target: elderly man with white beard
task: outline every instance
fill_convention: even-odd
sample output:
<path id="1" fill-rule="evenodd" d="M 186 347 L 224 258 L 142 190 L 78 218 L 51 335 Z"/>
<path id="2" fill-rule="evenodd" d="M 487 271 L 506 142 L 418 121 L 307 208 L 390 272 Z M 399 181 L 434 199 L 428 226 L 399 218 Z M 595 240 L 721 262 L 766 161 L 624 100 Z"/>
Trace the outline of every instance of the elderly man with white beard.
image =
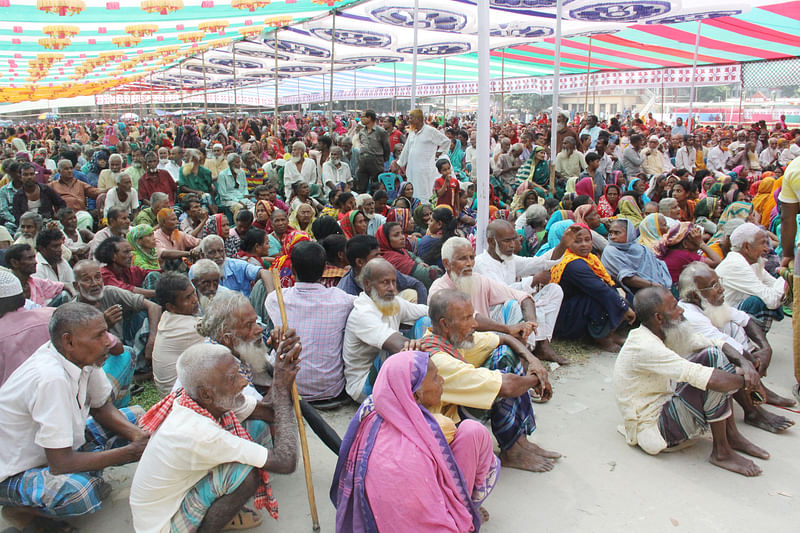
<path id="1" fill-rule="evenodd" d="M 732 394 L 742 389 L 755 400 L 755 395 L 766 396 L 759 375 L 752 365 L 729 345 L 718 339 L 707 339 L 695 333 L 672 294 L 664 288 L 644 288 L 634 297 L 634 309 L 642 325 L 631 331 L 616 360 L 612 380 L 617 404 L 624 421 L 624 428 L 620 427 L 629 445 L 638 446 L 648 454 L 655 455 L 665 450 L 676 451 L 678 447 L 710 428 L 713 441 L 709 462 L 716 466 L 750 477 L 760 475 L 762 468 L 735 452 L 740 452 L 762 459 L 769 459 L 769 453 L 745 439 L 739 432 L 732 415 L 730 400 Z"/>
<path id="2" fill-rule="evenodd" d="M 220 284 L 223 275 L 221 270 L 215 262 L 209 259 L 199 259 L 192 267 L 190 271 L 190 278 L 196 290 L 199 306 L 199 314 L 202 315 L 216 295 L 231 291 Z"/>
<path id="3" fill-rule="evenodd" d="M 715 269 L 724 290 L 725 301 L 730 305 L 747 313 L 757 320 L 765 333 L 769 333 L 773 320 L 783 320 L 782 301 L 788 286 L 782 277 L 774 278 L 768 274 L 764 268 L 765 261 L 762 257 L 769 251 L 769 241 L 766 232 L 759 226 L 748 222 L 738 227 L 730 236 L 731 250 Z"/>
<path id="4" fill-rule="evenodd" d="M 399 330 L 401 324 L 415 325 L 415 331 L 422 328 L 420 320 L 427 316 L 428 310 L 426 305 L 411 303 L 399 297 L 396 282 L 396 272 L 394 267 L 383 258 L 373 258 L 362 268 L 360 283 L 364 290 L 355 300 L 346 324 L 342 356 L 345 367 L 346 391 L 355 401 L 360 402 L 371 394 L 373 384 L 382 363 L 389 356 L 398 352 L 416 349 L 417 343 L 403 336 Z"/>
<path id="5" fill-rule="evenodd" d="M 729 345 L 751 363 L 758 371 L 761 376 L 765 376 L 772 356 L 772 349 L 762 329 L 752 317 L 746 313 L 730 306 L 724 300 L 723 289 L 715 272 L 707 265 L 701 262 L 695 262 L 686 267 L 679 278 L 680 298 L 679 306 L 684 310 L 684 316 L 691 325 L 695 332 L 709 339 L 718 339 Z M 751 402 L 748 395 L 738 394 L 734 396 L 745 411 L 745 422 L 770 432 L 778 432 L 788 429 L 794 422 L 784 417 L 772 414 Z M 788 407 L 794 405 L 794 401 L 780 396 L 763 386 L 766 393 L 766 402 L 777 406 Z"/>
<path id="6" fill-rule="evenodd" d="M 208 235 L 202 239 L 200 246 L 204 257 L 213 261 L 220 269 L 222 276 L 220 283 L 228 289 L 240 292 L 246 296 L 250 295 L 253 283 L 260 279 L 269 293 L 273 288 L 273 281 L 269 271 L 240 259 L 226 257 L 223 239 L 217 235 Z M 189 277 L 193 280 L 193 266 L 189 272 Z"/>
<path id="7" fill-rule="evenodd" d="M 488 244 L 487 249 L 475 259 L 475 271 L 482 275 L 503 283 L 512 288 L 531 294 L 537 292 L 540 286 L 544 286 L 550 283 L 550 269 L 558 263 L 566 248 L 564 241 L 554 248 L 550 257 L 522 257 L 515 254 L 516 247 L 519 242 L 519 238 L 512 224 L 504 220 L 495 220 L 488 225 L 486 235 Z"/>
<path id="8" fill-rule="evenodd" d="M 444 290 L 458 290 L 470 296 L 475 310 L 478 331 L 493 331 L 514 336 L 527 343 L 539 358 L 563 364 L 569 363 L 567 359 L 555 353 L 550 343 L 563 296 L 563 291 L 558 284 L 548 284 L 541 288 L 535 295 L 512 288 L 502 283 L 473 272 L 475 265 L 475 253 L 470 242 L 463 237 L 452 237 L 445 242 L 441 250 L 442 259 L 446 274 L 435 281 L 431 286 L 429 296 Z"/>

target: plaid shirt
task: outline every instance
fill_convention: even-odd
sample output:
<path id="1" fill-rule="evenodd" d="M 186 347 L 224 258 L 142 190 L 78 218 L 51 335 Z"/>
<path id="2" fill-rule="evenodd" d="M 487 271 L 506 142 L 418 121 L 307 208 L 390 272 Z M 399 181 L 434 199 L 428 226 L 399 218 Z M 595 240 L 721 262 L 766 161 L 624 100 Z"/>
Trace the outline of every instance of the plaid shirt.
<path id="1" fill-rule="evenodd" d="M 319 283 L 309 283 L 297 282 L 294 286 L 283 290 L 284 298 L 289 326 L 295 328 L 303 346 L 302 361 L 296 380 L 299 392 L 307 400 L 318 400 L 334 398 L 340 394 L 345 387 L 344 367 L 342 351 L 345 328 L 355 297 L 337 288 L 328 288 Z M 275 327 L 281 327 L 282 323 L 276 295 L 273 291 L 267 298 L 265 305 L 267 312 Z"/>

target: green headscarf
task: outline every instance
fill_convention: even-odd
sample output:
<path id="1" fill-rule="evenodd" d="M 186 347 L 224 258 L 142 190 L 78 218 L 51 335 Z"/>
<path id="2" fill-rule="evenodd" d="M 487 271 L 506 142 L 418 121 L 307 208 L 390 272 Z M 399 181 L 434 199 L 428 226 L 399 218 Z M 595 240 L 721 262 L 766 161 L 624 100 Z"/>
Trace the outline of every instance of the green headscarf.
<path id="1" fill-rule="evenodd" d="M 146 270 L 162 270 L 158 260 L 157 253 L 155 248 L 149 252 L 145 251 L 138 242 L 139 239 L 154 232 L 154 228 L 146 224 L 142 224 L 130 228 L 126 236 L 126 238 L 131 246 L 132 250 L 132 258 L 133 265 Z"/>

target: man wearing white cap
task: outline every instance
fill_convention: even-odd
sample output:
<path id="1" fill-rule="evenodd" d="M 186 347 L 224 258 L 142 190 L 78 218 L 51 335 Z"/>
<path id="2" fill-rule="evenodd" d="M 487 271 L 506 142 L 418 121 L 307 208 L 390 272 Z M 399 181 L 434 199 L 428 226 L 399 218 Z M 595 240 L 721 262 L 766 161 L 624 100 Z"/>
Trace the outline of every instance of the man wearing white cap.
<path id="1" fill-rule="evenodd" d="M 664 159 L 662 153 L 658 148 L 659 140 L 657 136 L 653 135 L 648 138 L 648 146 L 644 148 L 641 154 L 644 158 L 644 162 L 642 164 L 642 170 L 647 174 L 651 176 L 655 175 L 656 176 L 663 174 L 665 172 L 664 165 Z"/>
<path id="2" fill-rule="evenodd" d="M 49 339 L 48 323 L 55 308 L 45 307 L 29 310 L 24 309 L 25 299 L 21 283 L 15 274 L 6 270 L 0 270 L 0 386 L 4 383 L 17 367 L 25 361 L 35 350 Z"/>

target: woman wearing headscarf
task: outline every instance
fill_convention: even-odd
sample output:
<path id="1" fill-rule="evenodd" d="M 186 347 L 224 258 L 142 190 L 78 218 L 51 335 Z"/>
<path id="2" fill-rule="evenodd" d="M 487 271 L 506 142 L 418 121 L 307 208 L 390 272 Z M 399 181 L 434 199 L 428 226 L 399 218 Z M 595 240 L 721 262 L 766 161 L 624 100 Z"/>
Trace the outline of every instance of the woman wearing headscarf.
<path id="1" fill-rule="evenodd" d="M 154 228 L 146 223 L 129 228 L 126 238 L 132 249 L 132 265 L 145 270 L 161 270 L 161 266 L 159 262 L 156 247 L 156 242 L 154 234 Z"/>
<path id="2" fill-rule="evenodd" d="M 268 233 L 272 233 L 270 219 L 273 209 L 274 209 L 272 203 L 267 200 L 259 200 L 254 207 L 254 220 L 251 226 L 262 229 Z"/>
<path id="3" fill-rule="evenodd" d="M 549 165 L 546 159 L 546 152 L 543 147 L 536 145 L 528 159 L 519 170 L 516 177 L 517 182 L 521 182 L 536 190 L 539 195 L 543 197 L 548 195 L 550 176 Z"/>
<path id="4" fill-rule="evenodd" d="M 621 194 L 620 187 L 615 184 L 609 184 L 605 186 L 604 191 L 599 200 L 597 206 L 598 213 L 600 214 L 601 218 L 610 218 L 615 215 Z"/>
<path id="5" fill-rule="evenodd" d="M 636 242 L 636 230 L 631 222 L 624 218 L 619 218 L 611 222 L 609 230 L 609 245 L 602 254 L 601 261 L 612 278 L 633 293 L 641 289 L 652 286 L 659 286 L 670 288 L 672 283 L 668 268 L 664 262 L 656 258 L 652 250 Z"/>
<path id="6" fill-rule="evenodd" d="M 701 218 L 703 218 L 715 223 L 719 220 L 722 212 L 722 204 L 719 198 L 706 196 L 706 197 L 698 201 L 694 209 L 695 222 L 699 222 Z"/>
<path id="7" fill-rule="evenodd" d="M 230 226 L 227 217 L 223 214 L 216 214 L 209 217 L 204 230 L 204 237 L 208 235 L 219 235 L 223 240 L 227 257 L 234 257 L 238 252 L 240 243 L 240 239 L 237 235 L 230 233 Z"/>
<path id="8" fill-rule="evenodd" d="M 628 184 L 627 191 L 634 191 L 640 194 L 641 202 L 643 204 L 649 203 L 650 199 L 645 192 L 647 187 L 647 183 L 644 178 L 636 176 Z"/>
<path id="9" fill-rule="evenodd" d="M 417 207 L 413 212 L 414 228 L 414 232 L 424 235 L 428 233 L 428 228 L 432 214 L 432 209 L 430 205 L 422 204 Z"/>
<path id="10" fill-rule="evenodd" d="M 312 225 L 316 218 L 314 209 L 309 204 L 301 203 L 292 212 L 289 217 L 289 226 L 293 229 L 307 233 L 314 240 Z"/>
<path id="11" fill-rule="evenodd" d="M 429 289 L 433 281 L 443 274 L 439 267 L 429 265 L 406 249 L 407 241 L 399 222 L 388 222 L 378 229 L 375 236 L 378 241 L 382 257 L 388 261 L 401 273 L 412 276 L 420 281 Z"/>
<path id="12" fill-rule="evenodd" d="M 714 234 L 713 239 L 717 239 L 720 237 L 723 226 L 729 221 L 735 219 L 741 219 L 749 222 L 755 220 L 753 213 L 754 211 L 752 203 L 741 201 L 736 201 L 727 206 L 720 217 L 717 226 L 717 232 Z"/>
<path id="13" fill-rule="evenodd" d="M 575 222 L 586 226 L 591 230 L 593 241 L 593 253 L 599 256 L 607 246 L 608 242 L 604 236 L 607 231 L 594 205 L 592 204 L 586 204 L 578 207 L 575 212 Z"/>
<path id="14" fill-rule="evenodd" d="M 351 210 L 341 219 L 339 223 L 346 238 L 349 239 L 356 235 L 366 235 L 368 222 L 364 213 L 359 210 Z"/>
<path id="15" fill-rule="evenodd" d="M 620 198 L 618 205 L 619 216 L 626 218 L 631 221 L 636 228 L 644 218 L 638 200 L 634 193 L 628 193 Z"/>
<path id="16" fill-rule="evenodd" d="M 409 205 L 409 209 L 413 212 L 420 204 L 420 200 L 414 197 L 414 191 L 413 184 L 407 181 L 400 184 L 396 191 L 396 195 L 393 200 L 395 201 L 400 198 L 404 198 L 408 201 Z"/>
<path id="17" fill-rule="evenodd" d="M 336 531 L 359 533 L 386 531 L 426 533 L 479 531 L 481 523 L 481 504 L 493 489 L 499 468 L 499 461 L 493 454 L 491 436 L 486 428 L 473 420 L 465 420 L 456 428 L 452 420 L 442 415 L 433 415 L 429 411 L 440 406 L 442 392 L 442 380 L 428 354 L 421 352 L 401 352 L 387 359 L 377 375 L 372 395 L 365 400 L 352 420 L 342 442 L 331 488 L 330 495 L 336 509 Z M 413 494 L 397 499 L 397 487 L 404 487 Z"/>
<path id="18" fill-rule="evenodd" d="M 699 196 L 699 200 L 707 197 L 711 188 L 717 181 L 716 177 L 712 175 L 702 178 L 701 185 L 701 190 Z"/>
<path id="19" fill-rule="evenodd" d="M 703 241 L 701 228 L 688 222 L 681 222 L 664 235 L 654 247 L 654 251 L 657 258 L 662 260 L 668 267 L 673 286 L 677 286 L 680 274 L 689 263 L 701 260 L 713 268 L 719 264 L 721 257 Z M 699 251 L 705 252 L 705 257 L 700 255 Z"/>
<path id="20" fill-rule="evenodd" d="M 553 336 L 572 339 L 588 337 L 605 351 L 618 352 L 625 339 L 615 331 L 625 322 L 631 324 L 635 321 L 636 316 L 631 306 L 624 296 L 624 290 L 619 289 L 599 258 L 592 253 L 592 240 L 590 230 L 584 225 L 575 224 L 566 231 L 563 239 L 567 248 L 559 263 L 551 268 L 551 282 L 560 284 L 564 294 Z"/>
<path id="21" fill-rule="evenodd" d="M 92 187 L 97 187 L 100 172 L 108 167 L 108 161 L 111 153 L 105 149 L 99 149 L 94 152 L 90 161 L 82 169 L 86 179 L 84 181 Z M 96 199 L 92 198 L 88 198 L 88 210 L 96 209 Z"/>
<path id="22" fill-rule="evenodd" d="M 638 243 L 652 250 L 656 243 L 668 232 L 669 227 L 665 216 L 658 213 L 651 213 L 644 218 L 638 227 L 639 233 Z"/>
<path id="23" fill-rule="evenodd" d="M 451 145 L 447 155 L 451 165 L 453 175 L 460 180 L 465 180 L 466 176 L 463 172 L 464 160 L 465 154 L 460 141 L 456 138 L 451 139 Z"/>
<path id="24" fill-rule="evenodd" d="M 549 230 L 547 230 L 547 240 L 539 249 L 536 254 L 536 256 L 542 256 L 549 258 L 556 254 L 555 250 L 560 244 L 564 234 L 567 228 L 574 224 L 574 220 L 569 219 L 557 222 L 556 222 L 550 226 Z"/>
<path id="25" fill-rule="evenodd" d="M 592 177 L 586 177 L 581 179 L 576 183 L 575 187 L 575 191 L 578 196 L 588 196 L 593 202 L 595 198 L 594 189 L 594 183 Z"/>
<path id="26" fill-rule="evenodd" d="M 395 222 L 399 224 L 405 234 L 409 234 L 413 229 L 413 220 L 410 209 L 404 208 L 398 208 L 397 207 L 388 209 L 387 216 L 387 222 Z"/>
<path id="27" fill-rule="evenodd" d="M 281 287 L 285 288 L 293 286 L 295 282 L 292 271 L 291 252 L 295 245 L 299 242 L 312 240 L 306 233 L 290 228 L 284 233 L 282 240 L 281 255 L 272 262 L 270 269 L 279 271 Z"/>
<path id="28" fill-rule="evenodd" d="M 545 229 L 547 218 L 547 212 L 543 205 L 531 205 L 518 219 L 523 221 L 523 225 L 516 230 L 522 241 L 522 247 L 517 254 L 523 257 L 533 257 L 544 244 L 547 233 Z"/>
<path id="29" fill-rule="evenodd" d="M 757 183 L 757 189 L 752 201 L 753 207 L 759 215 L 759 220 L 761 225 L 768 228 L 771 216 L 771 212 L 775 205 L 773 195 L 775 180 L 771 175 L 773 173 L 763 173 L 771 176 L 765 177 Z"/>

